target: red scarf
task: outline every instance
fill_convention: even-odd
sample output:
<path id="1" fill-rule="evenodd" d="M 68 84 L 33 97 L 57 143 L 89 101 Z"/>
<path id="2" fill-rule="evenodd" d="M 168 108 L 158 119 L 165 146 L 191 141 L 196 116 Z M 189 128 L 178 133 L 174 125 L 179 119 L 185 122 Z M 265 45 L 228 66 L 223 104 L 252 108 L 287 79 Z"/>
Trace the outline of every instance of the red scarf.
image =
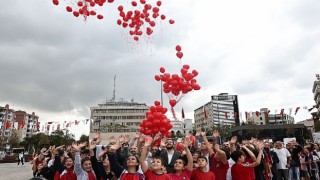
<path id="1" fill-rule="evenodd" d="M 87 171 L 88 175 L 88 180 L 96 180 L 96 178 L 93 172 L 91 171 Z"/>

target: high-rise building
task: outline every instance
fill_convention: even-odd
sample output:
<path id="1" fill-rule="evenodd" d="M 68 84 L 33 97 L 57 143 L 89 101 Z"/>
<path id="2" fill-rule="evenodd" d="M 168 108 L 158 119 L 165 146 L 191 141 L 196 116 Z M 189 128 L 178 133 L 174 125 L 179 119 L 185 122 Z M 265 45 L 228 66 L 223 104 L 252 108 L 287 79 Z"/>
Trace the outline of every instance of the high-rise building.
<path id="1" fill-rule="evenodd" d="M 26 113 L 25 111 L 17 110 L 10 109 L 8 104 L 4 107 L 0 107 L 0 125 L 1 129 L 0 133 L 2 138 L 6 137 L 10 137 L 13 131 L 17 133 L 19 137 L 19 141 L 21 141 L 26 137 L 30 137 L 38 132 L 37 129 L 37 125 L 39 118 L 34 112 L 31 114 Z"/>
<path id="2" fill-rule="evenodd" d="M 103 133 L 112 132 L 128 132 L 126 133 L 138 132 L 140 128 L 140 122 L 146 118 L 146 113 L 150 108 L 144 103 L 138 103 L 133 100 L 129 102 L 122 100 L 118 101 L 108 101 L 103 104 L 98 104 L 98 106 L 92 107 L 90 108 L 91 112 L 91 118 L 93 122 L 90 126 L 90 132 L 93 133 L 99 131 Z"/>
<path id="3" fill-rule="evenodd" d="M 221 93 L 218 95 L 212 95 L 211 97 L 211 101 L 198 108 L 194 111 L 195 126 L 196 130 L 201 130 L 202 128 L 206 130 L 210 130 L 214 127 L 215 127 L 223 125 L 233 125 L 238 126 L 240 125 L 238 100 L 237 95 L 230 95 L 227 93 Z"/>
<path id="4" fill-rule="evenodd" d="M 316 76 L 317 80 L 315 81 L 314 82 L 312 90 L 312 92 L 314 95 L 314 100 L 316 104 L 314 107 L 315 108 L 317 108 L 317 112 L 315 112 L 312 114 L 314 119 L 319 119 L 320 115 L 320 75 L 318 74 L 316 74 Z"/>

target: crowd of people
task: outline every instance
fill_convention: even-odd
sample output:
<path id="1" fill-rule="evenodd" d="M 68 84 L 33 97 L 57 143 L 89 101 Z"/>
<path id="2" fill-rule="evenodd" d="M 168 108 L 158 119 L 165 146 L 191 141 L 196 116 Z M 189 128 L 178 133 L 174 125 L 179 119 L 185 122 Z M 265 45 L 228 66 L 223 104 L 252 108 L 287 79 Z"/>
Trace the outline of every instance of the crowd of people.
<path id="1" fill-rule="evenodd" d="M 252 180 L 319 180 L 320 154 L 319 144 L 315 144 L 311 143 L 303 147 L 293 140 L 285 144 L 279 141 L 274 143 L 267 140 L 262 140 L 254 139 L 238 141 L 236 135 L 227 141 L 222 142 L 218 131 L 215 130 L 210 138 L 207 138 L 206 132 L 197 132 L 195 135 L 189 134 L 182 138 L 173 139 L 164 137 L 158 134 L 153 137 L 143 135 L 138 133 L 133 136 L 127 135 L 121 135 L 117 137 L 112 136 L 108 138 L 108 144 L 102 144 L 100 133 L 96 133 L 91 142 L 75 143 L 69 145 L 57 147 L 53 146 L 47 148 L 43 148 L 33 159 L 32 164 L 33 176 L 53 180 L 158 180 Z"/>

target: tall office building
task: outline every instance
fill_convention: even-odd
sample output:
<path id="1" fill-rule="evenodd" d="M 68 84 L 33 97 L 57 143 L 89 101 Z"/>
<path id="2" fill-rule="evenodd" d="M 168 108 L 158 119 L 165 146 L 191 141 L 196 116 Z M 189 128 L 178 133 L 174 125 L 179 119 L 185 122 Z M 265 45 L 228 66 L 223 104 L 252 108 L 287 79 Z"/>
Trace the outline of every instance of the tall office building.
<path id="1" fill-rule="evenodd" d="M 212 95 L 211 97 L 211 101 L 198 108 L 194 111 L 195 126 L 196 130 L 201 130 L 202 128 L 208 130 L 221 125 L 233 125 L 238 126 L 240 125 L 238 100 L 237 95 L 230 95 L 227 93 L 221 93 L 218 95 Z"/>

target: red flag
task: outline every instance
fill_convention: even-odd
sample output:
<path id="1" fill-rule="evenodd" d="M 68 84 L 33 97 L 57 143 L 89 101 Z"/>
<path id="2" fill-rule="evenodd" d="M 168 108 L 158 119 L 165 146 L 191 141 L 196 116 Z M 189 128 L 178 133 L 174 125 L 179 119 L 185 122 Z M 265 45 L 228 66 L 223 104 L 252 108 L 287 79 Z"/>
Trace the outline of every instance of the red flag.
<path id="1" fill-rule="evenodd" d="M 70 123 L 68 123 L 67 122 L 66 127 L 69 127 Z"/>
<path id="2" fill-rule="evenodd" d="M 206 120 L 208 117 L 206 109 L 204 109 L 204 116 Z"/>
<path id="3" fill-rule="evenodd" d="M 75 120 L 75 125 L 78 125 L 80 121 Z"/>
<path id="4" fill-rule="evenodd" d="M 281 117 L 282 118 L 284 114 L 284 109 L 281 109 L 280 113 Z"/>
<path id="5" fill-rule="evenodd" d="M 6 123 L 6 129 L 10 128 L 11 126 L 11 124 L 8 120 Z"/>
<path id="6" fill-rule="evenodd" d="M 47 131 L 51 130 L 50 129 L 50 124 L 48 124 L 47 127 Z"/>
<path id="7" fill-rule="evenodd" d="M 57 131 L 60 131 L 60 124 L 58 124 L 57 127 Z"/>
<path id="8" fill-rule="evenodd" d="M 225 112 L 225 118 L 228 119 L 228 112 Z"/>
<path id="9" fill-rule="evenodd" d="M 248 118 L 248 112 L 245 112 L 245 117 L 247 121 Z"/>
<path id="10" fill-rule="evenodd" d="M 296 107 L 295 111 L 295 115 L 296 115 L 298 111 L 300 108 L 301 107 Z"/>
<path id="11" fill-rule="evenodd" d="M 259 117 L 260 113 L 259 111 L 256 111 L 256 116 Z"/>
<path id="12" fill-rule="evenodd" d="M 237 112 L 234 112 L 234 118 L 236 121 L 238 114 Z"/>
<path id="13" fill-rule="evenodd" d="M 181 111 L 182 117 L 182 119 L 185 119 L 184 109 L 182 107 L 182 113 Z"/>

